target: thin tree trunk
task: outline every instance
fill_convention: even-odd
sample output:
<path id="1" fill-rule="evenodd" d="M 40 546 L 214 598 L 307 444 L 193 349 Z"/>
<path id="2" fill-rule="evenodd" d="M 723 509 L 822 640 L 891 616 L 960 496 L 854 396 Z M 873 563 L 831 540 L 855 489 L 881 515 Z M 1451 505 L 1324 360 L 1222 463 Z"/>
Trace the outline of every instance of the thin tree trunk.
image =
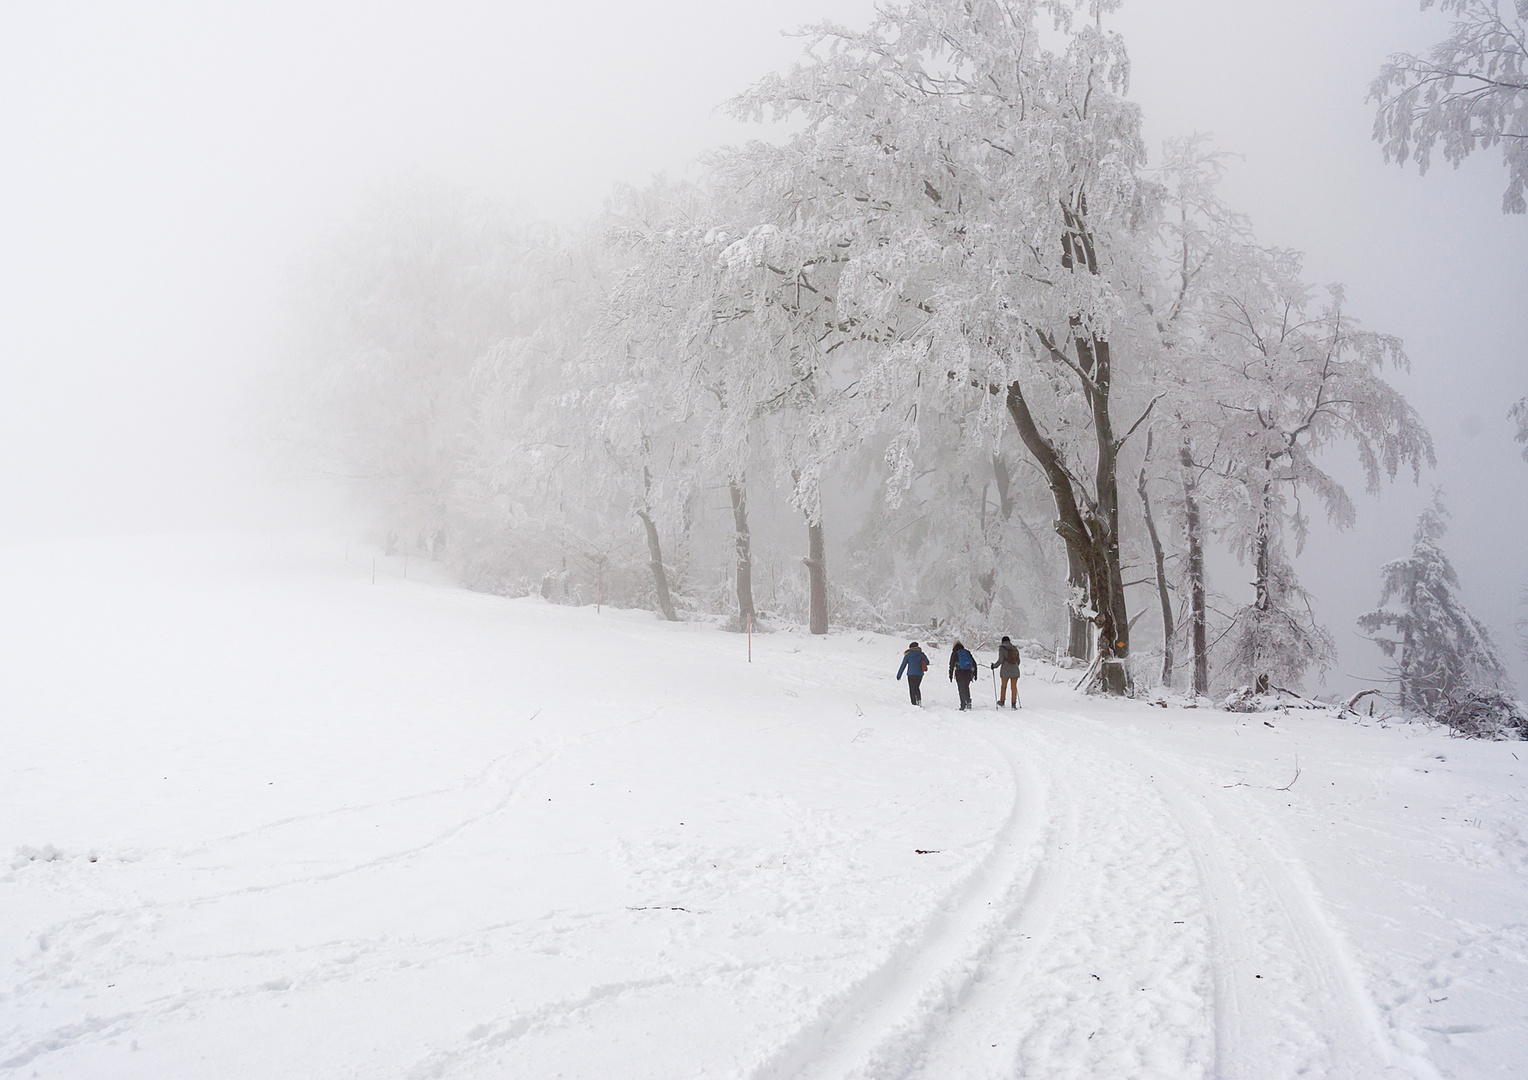
<path id="1" fill-rule="evenodd" d="M 1192 453 L 1185 442 L 1180 449 L 1188 554 L 1188 574 L 1190 590 L 1191 647 L 1193 660 L 1193 690 L 1196 695 L 1206 695 L 1208 690 L 1207 626 L 1204 557 L 1200 511 Z"/>
<path id="2" fill-rule="evenodd" d="M 1403 710 L 1417 709 L 1422 705 L 1415 683 L 1413 668 L 1413 633 L 1412 620 L 1408 618 L 1401 646 L 1401 656 L 1397 671 L 1400 687 L 1400 701 Z M 1414 569 L 1408 568 L 1406 572 L 1407 580 L 1407 591 L 1406 600 L 1408 616 L 1413 615 L 1416 609 L 1416 575 Z"/>
<path id="3" fill-rule="evenodd" d="M 827 635 L 828 629 L 827 579 L 822 525 L 820 521 L 813 523 L 808 519 L 809 555 L 804 561 L 809 574 L 810 608 L 809 631 L 815 635 Z"/>
<path id="4" fill-rule="evenodd" d="M 1260 620 L 1264 620 L 1271 607 L 1271 598 L 1269 577 L 1270 567 L 1271 524 L 1269 520 L 1271 480 L 1265 480 L 1259 510 L 1256 537 L 1256 597 L 1254 607 L 1259 612 Z M 1254 690 L 1258 695 L 1267 694 L 1272 687 L 1270 674 L 1265 671 L 1255 673 Z"/>
<path id="5" fill-rule="evenodd" d="M 647 505 L 635 512 L 644 525 L 650 554 L 650 565 L 653 573 L 658 601 L 661 613 L 669 621 L 679 621 L 673 605 L 663 561 L 659 535 Z M 651 488 L 650 472 L 645 465 L 643 470 L 644 490 L 644 503 Z"/>
<path id="6" fill-rule="evenodd" d="M 999 499 L 1000 514 L 1003 521 L 1007 522 L 1011 519 L 1013 507 L 1012 490 L 1012 476 L 1005 459 L 1000 455 L 994 455 L 992 461 L 993 473 Z"/>
<path id="7" fill-rule="evenodd" d="M 1093 394 L 1095 439 L 1097 450 L 1095 481 L 1097 504 L 1095 544 L 1101 548 L 1104 577 L 1100 608 L 1099 639 L 1103 662 L 1100 669 L 1101 685 L 1108 694 L 1122 695 L 1128 692 L 1128 674 L 1124 662 L 1129 653 L 1130 624 L 1126 605 L 1119 551 L 1119 503 L 1117 475 L 1119 446 L 1115 443 L 1109 407 L 1112 367 L 1108 342 L 1087 339 L 1095 358 L 1093 371 L 1096 388 Z M 1103 536 L 1096 535 L 1101 526 Z M 1084 342 L 1079 338 L 1079 350 Z"/>
<path id="8" fill-rule="evenodd" d="M 736 590 L 739 609 L 739 627 L 744 625 L 756 614 L 751 584 L 751 542 L 747 516 L 746 491 L 743 481 L 729 482 L 735 528 L 736 570 Z"/>
<path id="9" fill-rule="evenodd" d="M 644 510 L 638 510 L 637 515 L 645 525 L 646 537 L 650 554 L 650 565 L 654 578 L 659 608 L 665 619 L 669 621 L 679 621 L 670 594 L 666 573 L 663 565 L 659 535 L 655 524 L 650 515 Z"/>
<path id="10" fill-rule="evenodd" d="M 1170 594 L 1166 577 L 1164 551 L 1155 525 L 1148 493 L 1146 468 L 1143 464 L 1139 475 L 1137 488 L 1142 502 L 1145 521 L 1154 555 L 1157 585 L 1162 612 L 1163 628 L 1163 657 L 1162 680 L 1164 686 L 1170 686 L 1173 678 L 1175 629 Z M 1150 456 L 1152 440 L 1148 433 L 1146 456 Z"/>

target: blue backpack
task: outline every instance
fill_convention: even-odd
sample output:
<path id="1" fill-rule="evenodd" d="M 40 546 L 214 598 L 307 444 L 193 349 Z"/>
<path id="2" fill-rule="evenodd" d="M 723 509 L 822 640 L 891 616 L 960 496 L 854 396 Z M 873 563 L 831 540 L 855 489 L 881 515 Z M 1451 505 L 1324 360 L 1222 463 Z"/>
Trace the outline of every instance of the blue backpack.
<path id="1" fill-rule="evenodd" d="M 976 666 L 974 658 L 970 652 L 963 647 L 956 653 L 956 666 L 958 670 L 970 670 L 974 671 Z"/>

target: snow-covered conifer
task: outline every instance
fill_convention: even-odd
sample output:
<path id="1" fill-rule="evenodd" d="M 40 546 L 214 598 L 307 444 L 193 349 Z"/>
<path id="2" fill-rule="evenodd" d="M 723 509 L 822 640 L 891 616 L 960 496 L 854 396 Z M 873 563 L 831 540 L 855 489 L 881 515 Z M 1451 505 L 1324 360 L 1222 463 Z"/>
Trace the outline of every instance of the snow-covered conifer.
<path id="1" fill-rule="evenodd" d="M 1507 676 L 1487 627 L 1467 611 L 1459 594 L 1460 584 L 1455 568 L 1441 546 L 1448 518 L 1441 491 L 1435 491 L 1433 500 L 1419 515 L 1410 556 L 1383 565 L 1379 607 L 1358 617 L 1358 624 L 1393 662 L 1391 669 L 1402 709 L 1434 717 L 1470 690 L 1501 688 Z"/>

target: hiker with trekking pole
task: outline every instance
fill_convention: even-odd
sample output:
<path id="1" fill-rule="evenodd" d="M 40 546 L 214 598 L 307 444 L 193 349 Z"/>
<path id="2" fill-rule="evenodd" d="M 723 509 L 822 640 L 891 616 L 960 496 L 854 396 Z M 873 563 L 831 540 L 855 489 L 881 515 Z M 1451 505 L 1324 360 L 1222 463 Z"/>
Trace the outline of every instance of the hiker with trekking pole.
<path id="1" fill-rule="evenodd" d="M 1011 708 L 1015 709 L 1019 708 L 1017 684 L 1020 676 L 1020 654 L 1017 646 L 1012 643 L 1008 635 L 1004 635 L 998 650 L 998 660 L 989 666 L 994 672 L 994 681 L 998 676 L 996 669 L 1001 668 L 1002 684 L 997 696 L 997 707 L 1002 707 L 1011 687 Z"/>

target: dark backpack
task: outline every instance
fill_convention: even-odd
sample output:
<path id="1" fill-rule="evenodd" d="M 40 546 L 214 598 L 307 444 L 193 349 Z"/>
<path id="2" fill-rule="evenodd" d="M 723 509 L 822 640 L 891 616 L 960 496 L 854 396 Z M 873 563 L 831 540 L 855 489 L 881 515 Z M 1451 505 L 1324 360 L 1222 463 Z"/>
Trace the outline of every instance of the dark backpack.
<path id="1" fill-rule="evenodd" d="M 1007 644 L 1000 647 L 1000 662 L 1006 665 L 1016 665 L 1020 663 L 1020 657 L 1019 652 L 1016 646 L 1011 644 Z"/>

